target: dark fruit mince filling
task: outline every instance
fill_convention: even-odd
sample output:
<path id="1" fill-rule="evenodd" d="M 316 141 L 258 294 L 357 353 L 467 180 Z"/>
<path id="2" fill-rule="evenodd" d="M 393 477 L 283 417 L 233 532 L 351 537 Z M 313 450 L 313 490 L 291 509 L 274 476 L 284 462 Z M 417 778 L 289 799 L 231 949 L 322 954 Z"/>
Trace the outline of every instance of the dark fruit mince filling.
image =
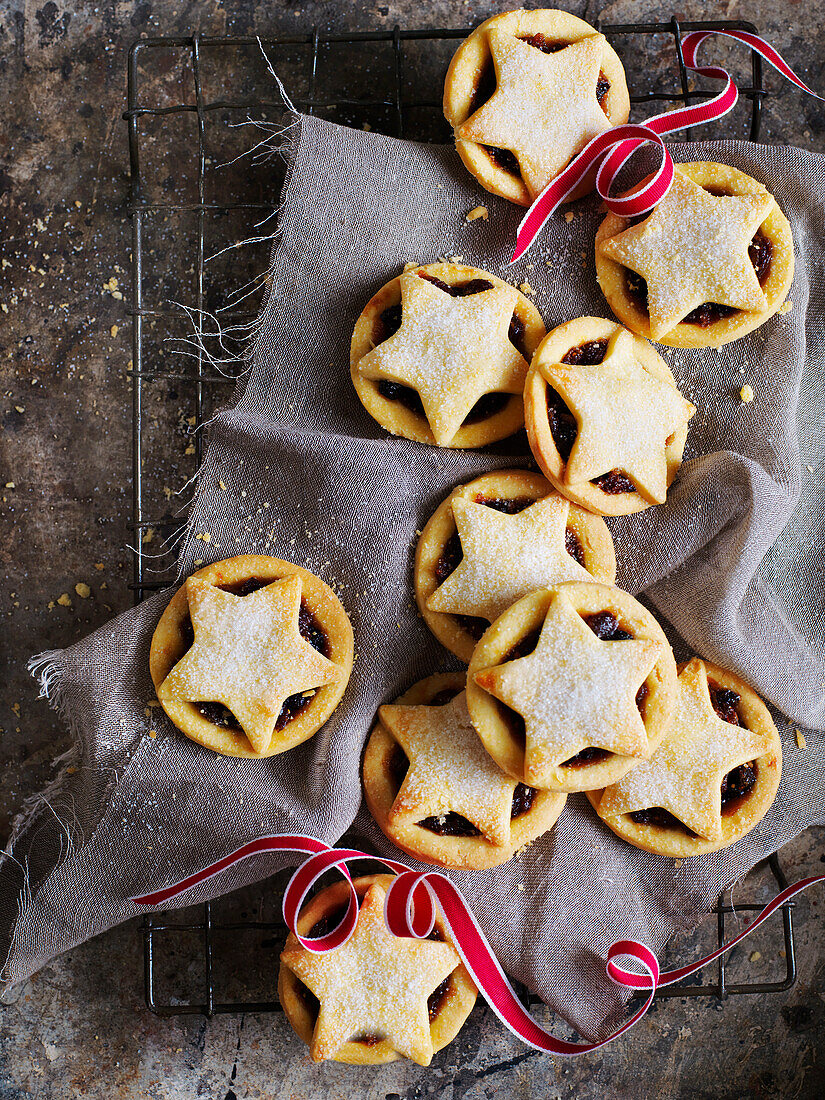
<path id="1" fill-rule="evenodd" d="M 737 709 L 741 701 L 740 695 L 731 689 L 721 687 L 709 682 L 708 686 L 711 701 L 714 711 L 721 720 L 734 725 L 742 725 Z"/>
<path id="2" fill-rule="evenodd" d="M 443 815 L 428 817 L 415 824 L 439 836 L 474 837 L 481 835 L 480 831 L 462 815 L 450 811 Z M 536 794 L 536 790 L 519 782 L 514 790 L 511 811 L 511 820 L 526 814 L 531 809 Z"/>
<path id="3" fill-rule="evenodd" d="M 758 230 L 749 246 L 748 255 L 761 286 L 764 286 L 770 271 L 773 249 L 772 242 Z M 717 303 L 703 303 L 685 316 L 681 323 L 693 324 L 704 328 L 720 320 L 741 312 L 737 308 Z M 627 294 L 644 313 L 648 313 L 648 289 L 645 279 L 628 268 L 625 273 Z"/>
<path id="4" fill-rule="evenodd" d="M 560 766 L 568 768 L 578 768 L 588 766 L 596 763 L 600 763 L 612 755 L 609 751 L 601 748 L 593 747 L 587 747 L 571 758 L 563 762 Z"/>
<path id="5" fill-rule="evenodd" d="M 658 807 L 631 812 L 628 816 L 637 824 L 652 826 L 663 829 L 678 831 L 692 838 L 697 838 L 697 835 L 667 810 Z"/>
<path id="6" fill-rule="evenodd" d="M 620 627 L 618 618 L 611 612 L 604 611 L 598 613 L 582 616 L 586 624 L 599 639 L 605 641 L 621 641 L 633 638 L 633 634 Z"/>
<path id="7" fill-rule="evenodd" d="M 491 158 L 500 168 L 521 179 L 520 167 L 517 158 L 513 152 L 507 149 L 487 145 L 483 145 L 483 147 Z"/>
<path id="8" fill-rule="evenodd" d="M 568 461 L 578 433 L 578 427 L 575 417 L 558 392 L 549 385 L 546 388 L 546 397 L 549 427 L 555 446 L 564 462 Z M 608 341 L 604 339 L 587 342 L 571 349 L 561 358 L 563 363 L 578 365 L 597 365 L 603 362 L 607 351 Z M 596 478 L 591 482 L 607 494 L 612 495 L 637 491 L 635 485 L 619 470 L 612 470 Z"/>
<path id="9" fill-rule="evenodd" d="M 327 659 L 331 651 L 329 640 L 323 628 L 306 603 L 302 598 L 299 613 L 299 634 Z M 211 701 L 193 703 L 202 717 L 219 728 L 239 733 L 243 732 L 241 725 L 232 711 L 223 704 Z M 301 713 L 311 700 L 312 696 L 305 696 L 302 692 L 287 698 L 283 703 L 274 727 L 280 730 Z M 242 597 L 246 596 L 272 583 L 272 579 L 252 578 L 241 581 L 216 586 L 223 590 Z M 187 615 L 180 628 L 187 652 L 194 642 L 194 633 L 191 620 Z"/>
<path id="10" fill-rule="evenodd" d="M 444 1001 L 449 991 L 451 981 L 451 977 L 447 976 L 436 988 L 430 995 L 427 1001 L 428 1011 L 430 1022 L 434 1020 L 440 1011 Z"/>
<path id="11" fill-rule="evenodd" d="M 400 403 L 420 419 L 427 419 L 420 396 L 416 390 L 403 384 L 383 379 L 377 383 L 378 391 L 385 399 Z M 505 408 L 510 399 L 511 394 L 494 392 L 483 395 L 470 411 L 463 423 L 478 423 L 495 415 Z M 425 279 L 453 297 L 464 297 L 492 289 L 494 284 L 485 279 L 475 279 L 459 284 L 451 285 L 430 274 L 418 272 L 419 277 Z M 374 335 L 374 342 L 376 346 L 393 336 L 400 328 L 402 321 L 402 305 L 398 303 L 384 310 L 379 316 L 378 330 Z M 525 359 L 530 359 L 529 352 L 524 341 L 525 326 L 515 312 L 511 319 L 508 334 L 509 340 Z"/>

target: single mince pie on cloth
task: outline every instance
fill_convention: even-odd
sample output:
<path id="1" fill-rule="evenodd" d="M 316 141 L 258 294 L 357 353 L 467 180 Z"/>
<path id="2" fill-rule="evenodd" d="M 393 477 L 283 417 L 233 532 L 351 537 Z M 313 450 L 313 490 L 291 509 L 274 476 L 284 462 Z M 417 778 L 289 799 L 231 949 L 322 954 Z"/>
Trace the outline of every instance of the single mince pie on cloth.
<path id="1" fill-rule="evenodd" d="M 672 718 L 677 692 L 676 670 L 671 648 L 654 617 L 626 592 L 600 584 L 565 583 L 526 596 L 502 615 L 483 636 L 471 659 L 467 677 L 467 699 L 471 720 L 485 746 L 501 768 L 525 784 L 544 789 L 569 792 L 596 789 L 618 780 L 659 746 Z"/>
<path id="2" fill-rule="evenodd" d="M 503 773 L 486 751 L 472 725 L 467 711 L 464 674 L 445 672 L 418 682 L 393 704 L 382 706 L 365 751 L 363 774 L 366 801 L 377 824 L 395 845 L 421 861 L 445 867 L 480 869 L 502 864 L 523 846 L 552 827 L 564 806 L 567 795 L 530 788 Z"/>
<path id="3" fill-rule="evenodd" d="M 438 263 L 408 269 L 377 291 L 357 320 L 351 342 L 351 376 L 359 398 L 370 415 L 394 435 L 443 447 L 476 448 L 504 438 L 523 427 L 522 393 L 529 360 L 546 331 L 537 308 L 519 290 L 488 272 L 458 264 Z"/>
<path id="4" fill-rule="evenodd" d="M 750 687 L 733 674 L 694 657 L 679 674 L 679 695 L 675 716 L 664 741 L 650 758 L 606 790 L 587 792 L 600 817 L 618 835 L 634 846 L 663 856 L 688 857 L 725 848 L 752 830 L 772 805 L 781 779 L 781 741 L 767 708 Z"/>
<path id="5" fill-rule="evenodd" d="M 545 9 L 530 11 L 519 10 L 497 15 L 485 21 L 461 44 L 447 71 L 443 103 L 444 115 L 454 130 L 457 150 L 466 167 L 488 191 L 527 207 L 593 137 L 628 120 L 629 98 L 621 61 L 602 35 L 581 19 L 560 10 Z M 593 187 L 589 178 L 569 196 L 574 199 Z"/>
<path id="6" fill-rule="evenodd" d="M 440 912 L 436 914 L 434 932 L 425 940 L 393 936 L 384 922 L 384 900 L 392 875 L 370 875 L 353 880 L 360 903 L 357 925 L 348 942 L 327 953 L 314 953 L 302 947 L 294 934 L 290 933 L 281 956 L 278 990 L 282 1007 L 294 1031 L 309 1046 L 311 1058 L 317 1062 L 328 1059 L 353 1064 L 384 1064 L 405 1056 L 421 1065 L 428 1065 L 434 1053 L 454 1039 L 473 1007 L 478 992 L 450 941 Z M 302 936 L 319 937 L 332 930 L 345 913 L 349 894 L 347 882 L 338 882 L 314 896 L 298 916 L 297 929 Z"/>
<path id="7" fill-rule="evenodd" d="M 609 320 L 584 316 L 553 329 L 538 348 L 529 370 L 524 393 L 526 427 L 533 455 L 550 482 L 565 496 L 599 515 L 628 515 L 665 501 L 667 491 L 680 465 L 687 436 L 687 425 L 696 408 L 683 398 L 666 363 L 648 342 Z"/>
<path id="8" fill-rule="evenodd" d="M 175 594 L 158 623 L 150 648 L 150 670 L 160 703 L 173 723 L 192 740 L 223 755 L 258 758 L 276 755 L 310 738 L 331 714 L 343 695 L 353 664 L 353 631 L 344 609 L 332 590 L 311 572 L 291 563 L 267 556 L 244 555 L 211 564 L 192 575 Z"/>
<path id="9" fill-rule="evenodd" d="M 678 164 L 670 191 L 658 206 L 640 221 L 608 213 L 596 235 L 595 258 L 598 282 L 613 312 L 630 330 L 655 341 L 675 347 L 718 347 L 748 333 L 772 317 L 782 305 L 793 278 L 794 258 L 792 230 L 772 195 L 755 179 L 729 166 L 710 162 Z"/>
<path id="10" fill-rule="evenodd" d="M 516 469 L 491 472 L 455 489 L 427 522 L 417 546 L 415 566 L 415 590 L 419 610 L 437 639 L 462 660 L 468 663 L 476 643 L 493 620 L 515 601 L 531 591 L 568 580 L 596 580 L 610 585 L 615 582 L 616 562 L 611 534 L 603 520 L 558 496 L 544 477 L 536 473 Z"/>

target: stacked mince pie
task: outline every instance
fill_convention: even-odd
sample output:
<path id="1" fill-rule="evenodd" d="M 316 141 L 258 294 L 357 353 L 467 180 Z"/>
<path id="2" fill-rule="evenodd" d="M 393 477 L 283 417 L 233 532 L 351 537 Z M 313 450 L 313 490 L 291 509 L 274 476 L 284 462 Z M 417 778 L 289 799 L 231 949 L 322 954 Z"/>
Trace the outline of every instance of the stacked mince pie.
<path id="1" fill-rule="evenodd" d="M 525 429 L 539 472 L 503 468 L 456 487 L 430 516 L 415 548 L 414 591 L 420 613 L 435 638 L 468 669 L 431 674 L 379 709 L 363 758 L 364 797 L 378 826 L 399 849 L 430 865 L 469 869 L 495 868 L 554 826 L 569 794 L 584 792 L 604 825 L 630 844 L 665 857 L 691 857 L 730 845 L 755 827 L 774 801 L 781 773 L 781 742 L 766 706 L 739 677 L 696 656 L 678 669 L 666 636 L 650 611 L 616 585 L 616 556 L 606 519 L 663 505 L 680 465 L 694 406 L 682 396 L 670 368 L 648 341 L 676 347 L 714 347 L 747 334 L 778 312 L 793 278 L 793 242 L 787 221 L 764 185 L 729 166 L 704 162 L 678 165 L 671 191 L 649 215 L 631 220 L 607 213 L 594 239 L 597 280 L 618 322 L 579 316 L 547 332 L 539 311 L 525 294 L 490 272 L 452 261 L 407 266 L 374 294 L 357 319 L 351 342 L 351 380 L 366 411 L 385 431 L 426 446 L 476 449 Z M 201 568 L 175 593 L 153 636 L 149 665 L 159 700 L 174 725 L 199 745 L 224 755 L 260 759 L 287 751 L 315 734 L 343 697 L 353 662 L 353 632 L 341 602 L 320 579 L 298 564 L 245 554 Z M 443 104 L 463 163 L 486 190 L 527 206 L 593 137 L 628 119 L 629 103 L 622 65 L 602 34 L 567 12 L 540 10 L 507 12 L 483 22 L 458 49 L 447 73 Z M 382 910 L 390 875 L 355 879 L 359 908 L 355 932 L 344 945 L 326 954 L 309 950 L 291 933 L 281 957 L 279 993 L 287 1018 L 315 1059 L 379 1065 L 405 1056 L 423 1065 L 458 1033 L 477 992 L 440 918 L 425 941 L 392 936 Z M 299 935 L 321 938 L 338 924 L 348 905 L 348 885 L 339 883 L 316 894 L 298 918 Z"/>

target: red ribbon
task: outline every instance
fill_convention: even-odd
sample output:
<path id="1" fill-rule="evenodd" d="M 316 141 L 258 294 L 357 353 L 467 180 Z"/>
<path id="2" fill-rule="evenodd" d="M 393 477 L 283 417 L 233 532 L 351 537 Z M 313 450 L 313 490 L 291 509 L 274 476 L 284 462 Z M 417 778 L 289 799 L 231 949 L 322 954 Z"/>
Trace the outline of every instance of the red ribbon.
<path id="1" fill-rule="evenodd" d="M 528 210 L 518 228 L 515 251 L 510 262 L 515 262 L 528 250 L 551 215 L 598 163 L 595 188 L 609 209 L 622 216 L 631 217 L 646 213 L 665 197 L 672 183 L 675 167 L 661 135 L 718 119 L 732 110 L 738 99 L 738 91 L 729 73 L 718 66 L 697 66 L 696 59 L 698 48 L 710 35 L 718 34 L 745 43 L 799 88 L 818 99 L 823 100 L 793 72 L 778 52 L 759 36 L 745 31 L 703 31 L 688 33 L 682 40 L 682 50 L 686 68 L 702 75 L 726 81 L 724 89 L 712 99 L 650 118 L 642 125 L 625 125 L 616 127 L 595 137 L 538 196 Z M 623 197 L 611 197 L 610 192 L 618 174 L 633 154 L 642 146 L 651 143 L 661 148 L 661 164 L 651 179 L 642 187 Z"/>
<path id="2" fill-rule="evenodd" d="M 825 875 L 807 878 L 785 889 L 736 937 L 707 957 L 681 968 L 661 974 L 655 953 L 643 943 L 631 939 L 616 941 L 608 951 L 606 969 L 610 977 L 624 989 L 650 991 L 644 1003 L 617 1031 L 599 1042 L 578 1044 L 555 1038 L 532 1018 L 517 996 L 468 905 L 454 883 L 439 871 L 415 872 L 402 863 L 349 848 L 335 849 L 319 839 L 303 835 L 266 836 L 250 842 L 214 863 L 166 888 L 132 899 L 134 905 L 159 905 L 181 896 L 184 892 L 249 857 L 268 852 L 294 852 L 310 856 L 297 869 L 287 886 L 283 900 L 284 921 L 306 949 L 318 953 L 332 950 L 344 944 L 354 931 L 358 913 L 358 900 L 346 863 L 358 858 L 381 862 L 397 874 L 387 891 L 384 914 L 387 926 L 394 935 L 424 939 L 432 932 L 437 911 L 441 911 L 452 941 L 479 990 L 502 1023 L 526 1044 L 548 1053 L 571 1056 L 596 1050 L 628 1030 L 646 1014 L 658 987 L 675 983 L 719 957 L 766 920 L 777 908 L 809 886 L 825 880 Z M 334 867 L 340 870 L 349 884 L 350 900 L 345 914 L 337 926 L 322 937 L 311 938 L 298 935 L 297 921 L 307 895 L 321 876 Z M 623 957 L 637 961 L 644 974 L 625 969 L 615 960 Z"/>

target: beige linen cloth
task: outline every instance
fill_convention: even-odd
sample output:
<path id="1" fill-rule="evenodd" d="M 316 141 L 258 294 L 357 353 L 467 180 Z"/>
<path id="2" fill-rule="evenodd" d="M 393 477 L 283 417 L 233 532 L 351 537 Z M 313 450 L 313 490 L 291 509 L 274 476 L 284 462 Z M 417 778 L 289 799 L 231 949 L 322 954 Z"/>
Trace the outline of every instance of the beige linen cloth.
<path id="1" fill-rule="evenodd" d="M 491 469 L 530 461 L 522 435 L 489 452 L 442 451 L 388 436 L 363 410 L 349 381 L 348 348 L 353 323 L 369 297 L 408 261 L 427 262 L 454 253 L 517 284 L 527 279 L 548 328 L 582 314 L 611 315 L 594 281 L 593 237 L 601 216 L 594 199 L 578 204 L 573 221 L 557 215 L 527 258 L 507 268 L 521 211 L 480 191 L 450 147 L 423 146 L 299 116 L 295 122 L 269 294 L 251 352 L 251 367 L 237 404 L 215 419 L 180 558 L 182 576 L 199 560 L 255 551 L 303 563 L 336 588 L 353 622 L 358 659 L 343 703 L 316 737 L 283 756 L 256 762 L 219 757 L 186 739 L 154 712 L 157 739 L 150 738 L 143 709 L 154 694 L 146 665 L 150 637 L 170 593 L 158 594 L 66 650 L 43 655 L 38 666 L 50 697 L 77 739 L 72 764 L 21 819 L 0 867 L 0 957 L 7 986 L 22 981 L 54 956 L 137 913 L 129 897 L 171 883 L 260 834 L 301 831 L 335 842 L 351 824 L 381 852 L 396 854 L 361 810 L 360 757 L 377 708 L 429 673 L 457 667 L 416 614 L 411 581 L 416 532 L 452 487 Z M 757 177 L 774 193 L 793 226 L 797 260 L 791 311 L 722 350 L 664 351 L 684 394 L 696 405 L 685 463 L 665 506 L 610 523 L 618 549 L 620 586 L 645 596 L 670 633 L 680 659 L 694 652 L 739 672 L 775 706 L 787 760 L 777 801 L 759 827 L 728 850 L 679 863 L 628 847 L 601 824 L 582 795 L 571 796 L 556 828 L 507 865 L 492 871 L 454 874 L 505 966 L 589 1038 L 606 1032 L 622 1014 L 621 1000 L 603 968 L 607 947 L 627 935 L 660 949 L 669 938 L 694 927 L 722 888 L 823 815 L 823 707 L 825 561 L 823 285 L 824 158 L 797 149 L 714 142 L 671 146 L 675 160 L 721 160 Z M 284 863 L 260 856 L 188 892 L 189 904 L 265 877 Z M 490 208 L 489 221 L 464 219 L 479 202 Z M 751 405 L 737 397 L 745 381 L 755 390 Z M 806 729 L 807 749 L 796 748 L 794 727 Z"/>

